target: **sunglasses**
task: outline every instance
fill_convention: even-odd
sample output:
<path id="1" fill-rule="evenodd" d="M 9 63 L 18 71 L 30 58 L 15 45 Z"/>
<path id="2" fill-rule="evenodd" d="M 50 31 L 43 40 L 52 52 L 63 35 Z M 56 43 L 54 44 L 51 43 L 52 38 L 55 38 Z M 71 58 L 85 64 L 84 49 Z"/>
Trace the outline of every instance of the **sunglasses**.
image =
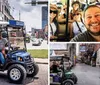
<path id="1" fill-rule="evenodd" d="M 78 12 L 77 14 L 73 14 L 73 16 L 80 15 Z"/>
<path id="2" fill-rule="evenodd" d="M 57 14 L 57 11 L 50 10 L 50 14 L 51 13 Z"/>
<path id="3" fill-rule="evenodd" d="M 68 9 L 66 8 L 62 9 L 64 10 Z"/>

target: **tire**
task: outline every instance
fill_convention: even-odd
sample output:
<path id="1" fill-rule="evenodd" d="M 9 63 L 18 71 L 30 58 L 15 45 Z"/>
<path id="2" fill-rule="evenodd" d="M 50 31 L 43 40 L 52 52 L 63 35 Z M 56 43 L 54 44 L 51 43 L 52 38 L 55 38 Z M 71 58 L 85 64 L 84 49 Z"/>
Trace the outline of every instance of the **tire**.
<path id="1" fill-rule="evenodd" d="M 77 83 L 78 79 L 74 73 L 70 74 L 70 77 L 67 79 L 71 79 L 74 83 L 75 85 Z"/>
<path id="2" fill-rule="evenodd" d="M 75 74 L 72 74 L 73 80 L 75 85 L 76 84 L 77 84 L 78 79 Z"/>
<path id="3" fill-rule="evenodd" d="M 62 82 L 64 83 L 61 85 L 74 85 L 74 82 L 72 80 L 68 79 Z"/>
<path id="4" fill-rule="evenodd" d="M 74 80 L 74 84 L 77 84 L 78 79 L 76 75 L 74 74 L 73 73 Z"/>
<path id="5" fill-rule="evenodd" d="M 73 73 L 66 75 L 66 78 L 71 80 L 75 83 L 73 84 L 76 84 L 78 80 L 77 76 Z M 67 76 L 68 76 L 68 77 L 67 78 Z"/>
<path id="6" fill-rule="evenodd" d="M 28 77 L 32 77 L 36 76 L 39 70 L 39 67 L 38 66 L 34 61 L 33 65 L 33 69 L 30 69 L 30 72 L 28 68 L 27 70 L 27 75 Z"/>
<path id="7" fill-rule="evenodd" d="M 7 73 L 9 81 L 15 83 L 22 83 L 26 77 L 26 72 L 25 68 L 21 65 L 17 64 L 13 64 L 15 65 L 11 65 L 8 69 L 8 72 Z M 16 73 L 15 74 L 15 72 L 16 72 Z"/>

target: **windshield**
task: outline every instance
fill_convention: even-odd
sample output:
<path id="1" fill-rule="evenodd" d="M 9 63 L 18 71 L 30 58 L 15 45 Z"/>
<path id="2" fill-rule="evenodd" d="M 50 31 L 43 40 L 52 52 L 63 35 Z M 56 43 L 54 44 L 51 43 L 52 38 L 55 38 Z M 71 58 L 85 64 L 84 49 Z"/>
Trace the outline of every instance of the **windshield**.
<path id="1" fill-rule="evenodd" d="M 25 49 L 24 40 L 23 34 L 24 35 L 22 31 L 22 29 L 18 28 L 17 29 L 11 28 L 9 26 L 8 33 L 9 39 L 11 46 L 11 47 L 21 49 Z"/>

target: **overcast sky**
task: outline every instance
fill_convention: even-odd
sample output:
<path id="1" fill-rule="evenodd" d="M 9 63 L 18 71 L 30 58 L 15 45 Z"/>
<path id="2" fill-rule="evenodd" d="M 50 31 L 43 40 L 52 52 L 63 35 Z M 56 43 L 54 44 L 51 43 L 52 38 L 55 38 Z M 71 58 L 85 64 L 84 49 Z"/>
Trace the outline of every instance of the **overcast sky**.
<path id="1" fill-rule="evenodd" d="M 29 2 L 32 0 L 8 0 L 11 7 L 11 13 L 16 20 L 19 20 L 19 10 L 20 12 L 20 19 L 22 22 L 23 20 L 26 26 L 26 30 L 28 31 L 31 30 L 31 27 L 38 28 L 36 29 L 41 29 L 42 27 L 42 23 L 41 18 L 42 20 L 41 15 L 42 17 L 41 10 L 42 5 L 32 6 L 30 5 L 32 4 L 25 4 L 25 2 Z M 37 0 L 40 1 L 48 1 L 46 0 Z"/>

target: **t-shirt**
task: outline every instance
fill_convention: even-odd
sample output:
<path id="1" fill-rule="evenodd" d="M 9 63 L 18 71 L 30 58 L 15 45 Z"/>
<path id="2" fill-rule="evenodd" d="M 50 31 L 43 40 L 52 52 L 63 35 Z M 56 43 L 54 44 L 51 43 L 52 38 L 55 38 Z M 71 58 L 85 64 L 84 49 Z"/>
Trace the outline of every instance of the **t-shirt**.
<path id="1" fill-rule="evenodd" d="M 55 24 L 53 23 L 51 23 L 50 26 L 50 36 L 55 35 L 55 33 L 57 29 Z"/>
<path id="2" fill-rule="evenodd" d="M 85 32 L 87 30 L 85 26 L 82 22 L 77 22 L 77 23 L 76 22 L 73 22 L 72 26 L 73 25 L 73 33 L 74 33 L 74 36 L 80 33 L 82 33 Z M 77 26 L 77 24 L 79 25 Z M 79 26 L 79 27 L 78 27 Z M 80 31 L 81 30 L 81 31 Z"/>
<path id="3" fill-rule="evenodd" d="M 1 51 L 4 47 L 5 49 L 5 43 L 6 45 L 7 41 L 6 39 L 1 39 L 0 42 L 0 49 Z"/>
<path id="4" fill-rule="evenodd" d="M 84 31 L 86 32 L 79 34 L 73 38 L 72 37 L 71 42 L 87 42 L 85 41 L 90 42 L 94 42 L 92 41 L 96 42 L 96 38 L 95 40 L 88 31 Z"/>

